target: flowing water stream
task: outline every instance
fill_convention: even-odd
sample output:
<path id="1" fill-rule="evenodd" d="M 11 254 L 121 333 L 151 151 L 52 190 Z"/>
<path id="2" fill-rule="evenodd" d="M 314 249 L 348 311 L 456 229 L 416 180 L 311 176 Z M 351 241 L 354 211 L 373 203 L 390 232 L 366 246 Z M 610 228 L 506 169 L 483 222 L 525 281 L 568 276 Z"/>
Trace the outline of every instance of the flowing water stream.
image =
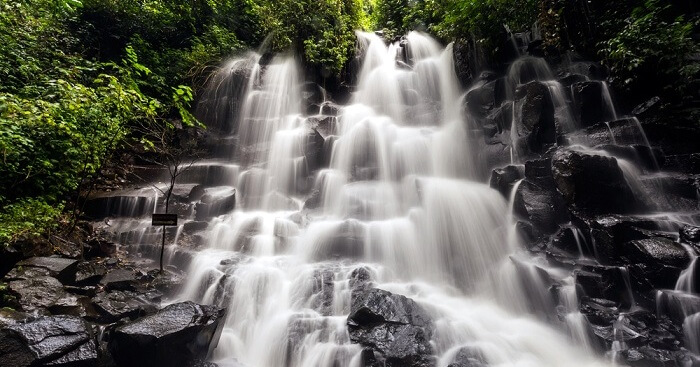
<path id="1" fill-rule="evenodd" d="M 358 269 L 369 273 L 378 288 L 411 297 L 426 309 L 435 321 L 436 328 L 431 341 L 440 366 L 450 364 L 461 347 L 477 347 L 491 366 L 599 366 L 585 330 L 585 320 L 576 309 L 575 290 L 570 285 L 564 307 L 572 310 L 564 321 L 545 322 L 542 315 L 556 313 L 540 266 L 521 249 L 516 236 L 508 236 L 513 226 L 508 201 L 478 179 L 476 156 L 470 146 L 467 129 L 460 115 L 460 93 L 452 62 L 451 46 L 444 48 L 427 36 L 413 31 L 407 37 L 407 46 L 387 45 L 373 33 L 357 33 L 363 59 L 352 100 L 325 122 L 331 138 L 325 138 L 324 149 L 330 149 L 330 166 L 309 177 L 310 157 L 304 151 L 314 138 L 308 126 L 323 117 L 303 115 L 300 71 L 292 57 L 277 57 L 265 66 L 259 65 L 260 57 L 254 54 L 229 64 L 225 71 L 246 85 L 232 88 L 230 79 L 216 76 L 216 88 L 228 88 L 223 104 L 209 113 L 222 125 L 231 124 L 238 143 L 232 157 L 238 168 L 230 179 L 237 190 L 238 209 L 214 219 L 208 227 L 208 247 L 195 255 L 181 299 L 220 305 L 228 309 L 224 332 L 213 359 L 223 365 L 239 363 L 245 366 L 360 366 L 360 346 L 351 344 L 345 322 L 350 309 L 351 280 Z M 318 196 L 318 208 L 302 211 L 309 189 Z M 240 115 L 227 114 L 235 89 L 240 96 Z M 532 78 L 551 75 L 536 64 Z M 519 74 L 512 74 L 512 83 L 521 83 Z M 550 85 L 556 93 L 560 86 Z"/>
<path id="2" fill-rule="evenodd" d="M 167 262 L 188 264 L 187 281 L 178 299 L 218 305 L 227 309 L 224 331 L 212 359 L 221 366 L 274 367 L 362 367 L 361 347 L 351 342 L 347 326 L 354 281 L 370 278 L 375 287 L 415 299 L 433 319 L 435 327 L 430 343 L 439 366 L 448 366 L 464 347 L 477 351 L 489 366 L 596 366 L 608 364 L 585 316 L 580 312 L 575 281 L 570 271 L 551 267 L 545 258 L 533 257 L 519 241 L 513 209 L 518 180 L 507 198 L 484 183 L 483 142 L 483 137 L 474 134 L 474 117 L 462 112 L 463 98 L 454 69 L 451 45 L 443 47 L 424 33 L 410 32 L 403 41 L 388 45 L 374 33 L 358 32 L 358 54 L 362 56 L 353 93 L 346 105 L 336 105 L 320 90 L 317 108 L 307 109 L 304 100 L 311 95 L 295 57 L 280 55 L 270 59 L 253 52 L 226 63 L 210 81 L 197 113 L 209 126 L 224 132 L 211 159 L 198 163 L 181 177 L 175 194 L 191 199 L 197 189 L 199 206 L 183 214 L 196 225 L 204 224 L 200 237 L 205 244 L 184 262 L 177 246 L 168 247 Z M 580 130 L 567 92 L 544 60 L 525 56 L 512 63 L 505 81 L 505 104 L 511 104 L 510 163 L 522 163 L 516 144 L 516 121 L 521 113 L 512 100 L 518 86 L 534 80 L 542 82 L 550 93 L 560 136 Z M 144 189 L 123 200 L 107 198 L 106 209 L 136 216 L 156 210 L 159 198 L 147 195 Z M 142 245 L 159 237 L 158 229 L 150 229 L 146 220 L 111 222 L 122 243 Z M 646 198 L 650 179 L 632 161 L 616 159 L 635 195 Z M 570 224 L 581 261 L 588 261 L 583 252 L 597 255 L 595 243 L 588 243 L 581 230 Z M 676 292 L 697 292 L 693 279 L 697 258 L 692 252 L 693 262 L 678 281 Z M 595 155 L 612 156 L 610 152 L 590 147 L 586 136 L 571 140 L 569 148 Z M 686 338 L 697 346 L 699 318 L 697 314 L 686 319 Z M 601 82 L 603 104 L 612 119 L 618 117 L 606 84 Z M 631 124 L 640 145 L 649 146 L 637 119 Z M 630 302 L 635 305 L 627 269 L 621 266 Z M 625 316 L 622 312 L 612 332 L 623 334 Z M 612 357 L 626 346 L 623 339 L 613 344 Z M 186 225 L 178 228 L 175 241 L 183 234 Z"/>

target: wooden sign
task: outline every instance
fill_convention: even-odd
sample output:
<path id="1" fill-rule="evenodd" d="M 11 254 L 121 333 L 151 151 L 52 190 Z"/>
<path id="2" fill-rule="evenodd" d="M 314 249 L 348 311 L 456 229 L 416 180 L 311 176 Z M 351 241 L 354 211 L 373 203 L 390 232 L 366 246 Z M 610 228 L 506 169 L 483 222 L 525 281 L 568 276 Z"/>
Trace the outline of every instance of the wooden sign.
<path id="1" fill-rule="evenodd" d="M 177 214 L 153 214 L 152 217 L 152 226 L 177 226 L 177 218 L 178 220 Z"/>

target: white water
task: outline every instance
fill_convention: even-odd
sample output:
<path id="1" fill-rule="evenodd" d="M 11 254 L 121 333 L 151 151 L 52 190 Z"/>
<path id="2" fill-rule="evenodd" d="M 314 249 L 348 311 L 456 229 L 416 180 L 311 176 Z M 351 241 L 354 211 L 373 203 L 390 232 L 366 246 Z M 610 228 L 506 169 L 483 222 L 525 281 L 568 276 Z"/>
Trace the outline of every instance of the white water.
<path id="1" fill-rule="evenodd" d="M 579 312 L 571 278 L 545 267 L 522 251 L 514 233 L 510 207 L 500 194 L 476 180 L 478 163 L 459 111 L 459 88 L 453 71 L 451 45 L 445 49 L 426 35 L 414 32 L 408 35 L 407 58 L 411 69 L 397 67 L 398 44 L 386 46 L 375 34 L 357 33 L 364 57 L 355 94 L 339 113 L 329 168 L 321 170 L 310 181 L 305 147 L 309 130 L 302 112 L 299 70 L 292 58 L 276 58 L 268 66 L 253 65 L 238 120 L 237 177 L 228 183 L 238 189 L 238 210 L 218 217 L 209 224 L 208 248 L 197 253 L 190 267 L 188 282 L 180 298 L 223 306 L 228 309 L 224 332 L 213 359 L 225 365 L 236 361 L 246 366 L 359 366 L 360 346 L 351 344 L 345 323 L 350 307 L 350 280 L 355 269 L 364 268 L 372 275 L 376 287 L 408 296 L 424 306 L 435 322 L 432 344 L 441 367 L 450 363 L 461 346 L 476 347 L 491 366 L 590 366 L 603 364 L 593 356 L 586 320 Z M 556 308 L 547 285 L 549 276 L 566 285 L 562 306 L 571 311 L 564 321 L 543 322 Z M 321 193 L 319 209 L 301 210 L 309 182 Z M 520 66 L 531 71 L 535 80 L 552 78 L 535 59 Z M 513 73 L 513 83 L 523 83 L 521 73 Z M 552 84 L 553 94 L 561 89 Z"/>

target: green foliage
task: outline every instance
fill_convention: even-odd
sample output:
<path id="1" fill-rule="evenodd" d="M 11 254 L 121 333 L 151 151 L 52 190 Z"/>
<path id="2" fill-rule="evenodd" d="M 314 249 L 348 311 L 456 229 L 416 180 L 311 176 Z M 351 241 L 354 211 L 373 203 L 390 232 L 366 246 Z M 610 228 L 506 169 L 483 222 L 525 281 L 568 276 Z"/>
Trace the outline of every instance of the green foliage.
<path id="1" fill-rule="evenodd" d="M 634 9 L 619 31 L 615 33 L 608 39 L 600 43 L 599 51 L 609 65 L 620 87 L 627 88 L 635 88 L 637 83 L 643 82 L 639 77 L 643 75 L 657 75 L 662 72 L 661 78 L 665 79 L 667 88 L 674 88 L 680 92 L 684 91 L 697 76 L 700 71 L 700 62 L 690 56 L 696 54 L 700 49 L 692 38 L 693 29 L 696 25 L 688 21 L 683 16 L 673 17 L 666 15 L 670 9 L 670 5 L 663 5 L 657 0 L 648 0 L 641 6 Z"/>
<path id="2" fill-rule="evenodd" d="M 301 52 L 308 63 L 326 68 L 330 73 L 339 74 L 351 56 L 355 45 L 355 30 L 364 28 L 370 23 L 365 11 L 370 5 L 364 0 L 259 0 L 256 8 L 261 15 L 263 28 L 271 35 L 270 44 L 273 51 L 280 51 L 293 49 Z"/>
<path id="3" fill-rule="evenodd" d="M 50 205 L 39 199 L 26 199 L 7 206 L 0 214 L 0 246 L 8 244 L 22 237 L 40 236 L 47 231 L 53 229 L 58 225 L 56 220 L 61 213 L 62 205 Z M 2 293 L 2 289 L 0 289 L 0 294 Z"/>

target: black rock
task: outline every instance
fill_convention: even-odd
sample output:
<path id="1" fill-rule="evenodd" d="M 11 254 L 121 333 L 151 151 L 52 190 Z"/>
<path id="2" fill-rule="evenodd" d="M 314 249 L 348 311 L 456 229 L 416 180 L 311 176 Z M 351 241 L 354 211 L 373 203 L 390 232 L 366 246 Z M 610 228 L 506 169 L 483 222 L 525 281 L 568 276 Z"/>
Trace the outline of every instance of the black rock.
<path id="1" fill-rule="evenodd" d="M 584 81 L 572 84 L 573 98 L 575 105 L 575 109 L 579 118 L 579 121 L 582 126 L 589 126 L 604 121 L 612 120 L 613 117 L 609 107 L 606 103 L 604 97 L 604 86 L 602 82 L 598 81 Z"/>
<path id="2" fill-rule="evenodd" d="M 700 312 L 700 296 L 684 293 L 684 292 L 668 290 L 660 290 L 657 295 L 657 313 L 667 316 L 677 324 L 682 324 L 686 317 L 696 313 Z"/>
<path id="3" fill-rule="evenodd" d="M 10 325 L 0 330 L 0 365 L 16 367 L 33 366 L 51 366 L 74 367 L 83 366 L 87 367 L 97 365 L 98 354 L 95 341 L 90 329 L 81 318 L 71 316 L 53 316 L 49 317 L 43 317 L 31 322 Z"/>
<path id="4" fill-rule="evenodd" d="M 59 280 L 64 283 L 69 283 L 74 280 L 76 270 L 77 272 L 78 261 L 74 259 L 61 258 L 55 257 L 33 257 L 22 261 L 17 264 L 18 267 L 27 268 L 38 268 L 47 270 L 49 275 Z"/>
<path id="5" fill-rule="evenodd" d="M 315 258 L 319 260 L 324 260 L 340 258 L 347 258 L 356 259 L 362 257 L 364 250 L 365 228 L 362 223 L 354 219 L 350 219 L 339 224 L 335 229 L 333 234 L 322 239 L 323 243 L 315 245 L 318 250 L 315 254 Z"/>
<path id="6" fill-rule="evenodd" d="M 324 147 L 325 139 L 319 131 L 318 129 L 309 129 L 306 138 L 304 146 L 304 154 L 309 172 L 312 172 L 324 166 L 328 163 L 329 158 L 326 157 Z"/>
<path id="7" fill-rule="evenodd" d="M 540 82 L 534 81 L 520 86 L 516 89 L 514 110 L 516 135 L 517 139 L 514 143 L 518 153 L 526 155 L 531 152 L 536 153 L 542 153 L 556 141 L 556 130 L 554 114 L 554 107 L 548 86 Z"/>
<path id="8" fill-rule="evenodd" d="M 568 221 L 568 215 L 563 201 L 553 184 L 552 177 L 528 175 L 528 165 L 536 165 L 531 161 L 526 162 L 526 179 L 520 183 L 514 197 L 514 210 L 516 214 L 523 218 L 528 220 L 536 231 L 535 234 L 552 233 L 558 229 L 559 225 Z M 533 172 L 538 170 L 531 169 Z"/>
<path id="9" fill-rule="evenodd" d="M 631 241 L 624 244 L 625 252 L 626 256 L 633 262 L 645 263 L 651 266 L 661 264 L 679 268 L 686 268 L 690 260 L 688 252 L 681 246 L 669 239 L 661 237 L 655 237 L 651 238 Z"/>
<path id="10" fill-rule="evenodd" d="M 495 189 L 501 193 L 506 198 L 508 198 L 513 187 L 516 182 L 524 177 L 524 166 L 514 165 L 509 165 L 504 167 L 493 169 L 490 180 L 490 187 Z"/>
<path id="11" fill-rule="evenodd" d="M 696 245 L 700 244 L 700 226 L 686 225 L 680 229 L 680 240 L 687 243 Z"/>
<path id="12" fill-rule="evenodd" d="M 75 277 L 75 285 L 80 286 L 96 285 L 102 278 L 106 274 L 107 270 L 104 265 L 93 262 L 82 262 L 78 264 L 78 268 Z"/>
<path id="13" fill-rule="evenodd" d="M 109 349 L 118 366 L 172 367 L 188 367 L 199 361 L 203 361 L 217 345 L 223 326 L 224 310 L 211 306 L 204 306 L 189 302 L 185 302 L 171 305 L 154 314 L 116 328 L 111 334 Z"/>
<path id="14" fill-rule="evenodd" d="M 486 363 L 482 354 L 477 348 L 473 347 L 461 347 L 455 356 L 453 362 L 448 365 L 448 367 L 485 367 L 489 364 Z"/>
<path id="15" fill-rule="evenodd" d="M 348 317 L 348 323 L 351 341 L 371 350 L 383 361 L 384 365 L 389 367 L 408 366 L 433 366 L 432 349 L 429 342 L 432 334 L 432 322 L 426 312 L 413 301 L 403 296 L 377 289 L 372 289 L 353 292 L 351 311 Z"/>
<path id="16" fill-rule="evenodd" d="M 107 291 L 116 290 L 133 290 L 137 286 L 139 282 L 134 271 L 127 269 L 116 269 L 109 272 L 100 280 L 100 284 L 104 285 L 104 286 Z"/>
<path id="17" fill-rule="evenodd" d="M 22 310 L 28 312 L 36 311 L 45 313 L 47 309 L 55 305 L 57 301 L 66 296 L 63 286 L 57 279 L 47 276 L 34 277 L 35 278 L 10 281 L 7 286 L 11 292 L 16 295 L 17 300 Z"/>
<path id="18" fill-rule="evenodd" d="M 568 204 L 573 205 L 578 209 L 592 214 L 619 213 L 628 213 L 642 208 L 642 204 L 636 198 L 615 158 L 568 150 L 558 150 L 552 158 L 552 169 L 555 182 L 559 191 Z"/>
<path id="19" fill-rule="evenodd" d="M 103 323 L 111 323 L 126 318 L 134 319 L 138 317 L 156 312 L 158 306 L 152 301 L 148 300 L 146 296 L 134 292 L 126 291 L 114 291 L 110 292 L 102 292 L 93 298 L 93 306 L 99 314 L 94 320 Z"/>

